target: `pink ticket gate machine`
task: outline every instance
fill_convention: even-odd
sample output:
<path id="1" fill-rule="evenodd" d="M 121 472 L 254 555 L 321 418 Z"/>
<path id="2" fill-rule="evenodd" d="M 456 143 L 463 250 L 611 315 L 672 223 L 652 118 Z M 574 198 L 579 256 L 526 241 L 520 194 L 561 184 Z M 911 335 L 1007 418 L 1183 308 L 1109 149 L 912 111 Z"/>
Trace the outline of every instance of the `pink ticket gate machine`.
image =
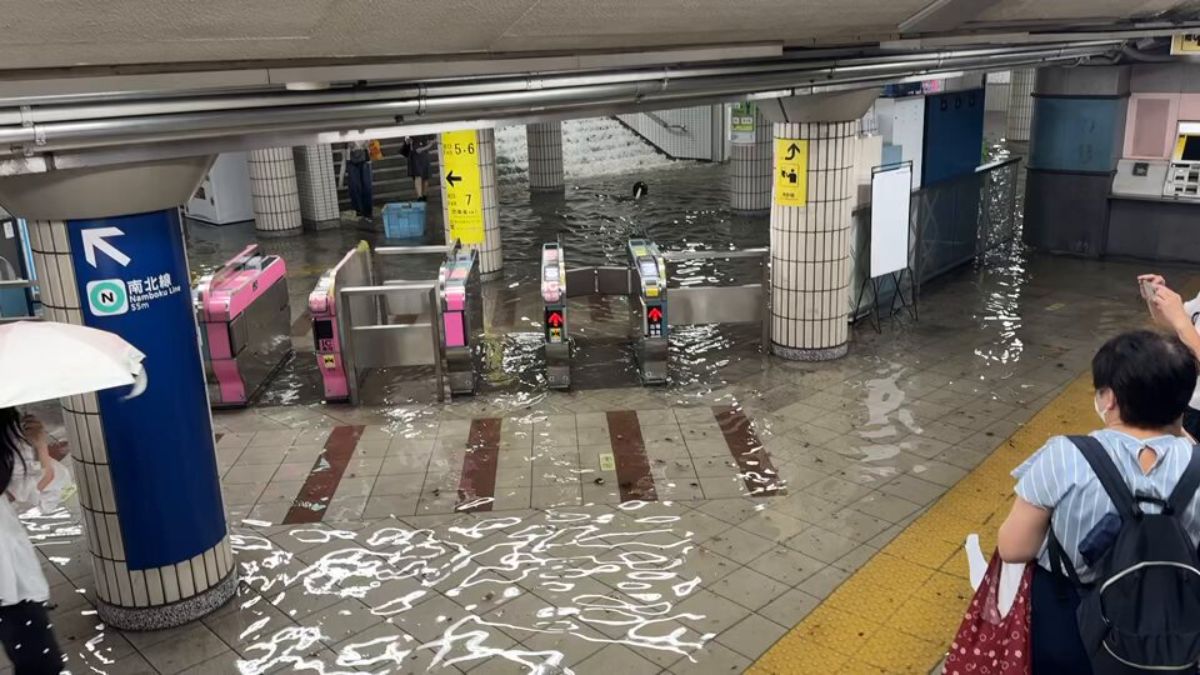
<path id="1" fill-rule="evenodd" d="M 473 393 L 477 367 L 478 337 L 482 331 L 482 302 L 479 287 L 477 253 L 459 251 L 457 246 L 380 247 L 373 251 L 363 242 L 320 278 L 309 298 L 318 367 L 321 372 L 326 402 L 360 403 L 363 380 L 369 371 L 388 368 L 433 365 L 437 381 L 438 400 L 444 399 L 446 371 L 451 370 L 451 393 Z M 443 260 L 435 280 L 377 280 L 373 257 L 439 255 Z M 469 374 L 462 371 L 469 364 Z"/>
<path id="2" fill-rule="evenodd" d="M 458 250 L 449 256 L 439 272 L 438 291 L 441 307 L 443 347 L 451 393 L 455 395 L 472 394 L 476 391 L 481 363 L 481 346 L 484 329 L 482 300 L 478 253 L 474 250 Z"/>
<path id="3" fill-rule="evenodd" d="M 290 307 L 284 260 L 277 256 L 259 254 L 257 245 L 251 245 L 215 271 L 200 278 L 193 288 L 193 299 L 199 325 L 211 406 L 217 408 L 246 406 L 292 354 Z"/>

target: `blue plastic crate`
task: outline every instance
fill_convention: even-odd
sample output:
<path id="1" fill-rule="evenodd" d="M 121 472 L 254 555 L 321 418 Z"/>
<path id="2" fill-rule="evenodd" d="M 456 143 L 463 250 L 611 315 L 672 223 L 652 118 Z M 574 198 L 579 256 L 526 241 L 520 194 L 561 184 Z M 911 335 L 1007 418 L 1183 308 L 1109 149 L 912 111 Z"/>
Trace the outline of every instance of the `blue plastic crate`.
<path id="1" fill-rule="evenodd" d="M 426 214 L 426 202 L 401 202 L 386 204 L 383 209 L 383 214 L 385 237 L 391 239 L 407 239 L 423 237 L 425 232 Z"/>

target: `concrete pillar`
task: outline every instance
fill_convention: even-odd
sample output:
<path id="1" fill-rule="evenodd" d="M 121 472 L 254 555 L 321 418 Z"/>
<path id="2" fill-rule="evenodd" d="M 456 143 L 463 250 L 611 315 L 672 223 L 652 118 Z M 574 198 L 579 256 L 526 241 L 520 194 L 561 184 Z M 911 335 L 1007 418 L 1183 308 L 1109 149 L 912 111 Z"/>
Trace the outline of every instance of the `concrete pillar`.
<path id="1" fill-rule="evenodd" d="M 202 181 L 212 158 L 192 158 L 143 164 L 0 177 L 0 205 L 26 217 L 48 320 L 89 326 L 119 334 L 146 354 L 147 388 L 140 396 L 127 400 L 121 389 L 68 397 L 61 400 L 82 511 L 83 528 L 91 557 L 99 619 L 120 629 L 143 630 L 167 628 L 195 620 L 222 605 L 236 593 L 237 577 L 221 494 L 205 380 L 189 288 L 190 278 L 178 208 Z"/>
<path id="2" fill-rule="evenodd" d="M 272 148 L 250 151 L 248 158 L 248 164 L 256 230 L 261 234 L 269 236 L 283 236 L 299 233 L 302 227 L 302 221 L 294 157 L 291 148 Z"/>
<path id="3" fill-rule="evenodd" d="M 856 187 L 855 168 L 860 120 L 877 96 L 877 89 L 836 94 L 780 99 L 759 106 L 762 113 L 774 122 L 774 154 L 772 203 L 770 216 L 772 352 L 785 359 L 812 361 L 835 359 L 847 354 L 849 335 L 849 292 L 852 270 L 850 252 Z M 806 169 L 800 176 L 806 197 L 800 205 L 787 191 L 791 172 L 786 161 L 807 152 Z"/>
<path id="4" fill-rule="evenodd" d="M 564 186 L 563 156 L 561 122 L 560 121 L 530 124 L 526 126 L 526 132 L 528 151 L 529 181 L 530 189 L 540 191 L 560 191 Z"/>
<path id="5" fill-rule="evenodd" d="M 1032 97 L 1036 75 L 1036 68 L 1018 68 L 1011 71 L 1010 79 L 1009 102 L 1006 126 L 1006 137 L 1007 141 L 1026 142 L 1030 141 L 1030 131 L 1034 101 Z"/>
<path id="6" fill-rule="evenodd" d="M 454 148 L 447 148 L 447 137 L 461 132 L 451 132 L 443 134 L 438 145 L 439 161 L 443 192 L 443 220 L 447 242 L 453 241 L 456 218 L 451 212 L 451 201 L 453 195 L 465 190 L 474 193 L 475 189 L 469 185 L 469 180 L 460 180 L 451 185 L 447 184 L 447 176 L 454 162 L 473 157 L 478 169 L 478 202 L 481 206 L 482 228 L 482 243 L 464 242 L 464 247 L 479 250 L 481 278 L 487 279 L 501 276 L 503 269 L 502 244 L 498 213 L 498 194 L 496 174 L 496 155 L 494 129 L 488 128 L 474 131 L 474 145 L 473 152 L 468 153 L 466 147 L 468 141 L 464 139 L 458 158 L 449 160 L 447 152 L 454 152 Z"/>
<path id="7" fill-rule="evenodd" d="M 1035 119 L 1029 144 L 1023 238 L 1029 246 L 1050 251 L 1092 257 L 1105 256 L 1109 238 L 1122 236 L 1110 219 L 1110 197 L 1113 174 L 1123 153 L 1131 74 L 1131 66 L 1097 66 L 1084 68 L 1064 67 L 1045 67 L 1038 69 L 1034 99 Z M 1140 223 L 1130 235 L 1144 240 L 1155 237 L 1146 223 Z"/>
<path id="8" fill-rule="evenodd" d="M 732 210 L 745 213 L 764 212 L 770 209 L 771 203 L 773 144 L 773 125 L 760 113 L 756 113 L 756 125 L 753 143 L 733 143 L 731 149 L 730 205 Z"/>
<path id="9" fill-rule="evenodd" d="M 336 181 L 331 145 L 327 144 L 316 144 L 294 148 L 293 152 L 300 209 L 303 224 L 314 229 L 325 229 L 339 226 L 340 220 Z"/>

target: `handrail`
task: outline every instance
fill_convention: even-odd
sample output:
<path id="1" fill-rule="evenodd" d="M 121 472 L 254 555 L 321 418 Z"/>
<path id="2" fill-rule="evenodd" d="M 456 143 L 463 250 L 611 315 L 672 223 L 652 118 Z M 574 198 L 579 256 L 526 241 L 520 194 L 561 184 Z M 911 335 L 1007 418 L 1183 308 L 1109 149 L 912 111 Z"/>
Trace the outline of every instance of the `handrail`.
<path id="1" fill-rule="evenodd" d="M 755 258 L 765 257 L 770 254 L 770 249 L 765 247 L 722 251 L 670 251 L 662 252 L 663 258 L 670 262 L 676 262 L 692 260 Z"/>
<path id="2" fill-rule="evenodd" d="M 0 289 L 13 288 L 30 288 L 36 285 L 36 282 L 28 279 L 18 279 L 14 280 L 0 280 Z"/>
<path id="3" fill-rule="evenodd" d="M 454 245 L 441 245 L 406 246 L 378 247 L 373 250 L 378 255 L 398 255 L 448 253 L 454 251 Z"/>
<path id="4" fill-rule="evenodd" d="M 688 129 L 685 125 L 670 123 L 655 113 L 647 111 L 642 113 L 644 115 L 668 130 L 669 131 L 676 131 L 684 134 L 688 133 Z"/>
<path id="5" fill-rule="evenodd" d="M 404 282 L 396 284 L 388 285 L 346 287 L 337 290 L 340 294 L 351 295 L 376 295 L 395 291 L 416 290 L 432 290 L 437 288 L 437 282 Z"/>
<path id="6" fill-rule="evenodd" d="M 983 173 L 1022 161 L 1023 156 L 1018 155 L 1014 155 L 1004 159 L 999 159 L 976 167 L 975 173 Z"/>

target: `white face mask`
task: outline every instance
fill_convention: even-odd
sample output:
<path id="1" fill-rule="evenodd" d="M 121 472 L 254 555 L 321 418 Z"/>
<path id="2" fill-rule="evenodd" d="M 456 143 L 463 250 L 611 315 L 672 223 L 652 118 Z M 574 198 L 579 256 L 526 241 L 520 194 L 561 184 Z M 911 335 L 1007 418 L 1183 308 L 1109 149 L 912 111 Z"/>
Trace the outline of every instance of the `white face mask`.
<path id="1" fill-rule="evenodd" d="M 1101 406 L 1100 399 L 1100 394 L 1098 391 L 1094 397 L 1094 409 L 1100 420 L 1102 424 L 1107 425 L 1107 422 L 1105 413 Z"/>

